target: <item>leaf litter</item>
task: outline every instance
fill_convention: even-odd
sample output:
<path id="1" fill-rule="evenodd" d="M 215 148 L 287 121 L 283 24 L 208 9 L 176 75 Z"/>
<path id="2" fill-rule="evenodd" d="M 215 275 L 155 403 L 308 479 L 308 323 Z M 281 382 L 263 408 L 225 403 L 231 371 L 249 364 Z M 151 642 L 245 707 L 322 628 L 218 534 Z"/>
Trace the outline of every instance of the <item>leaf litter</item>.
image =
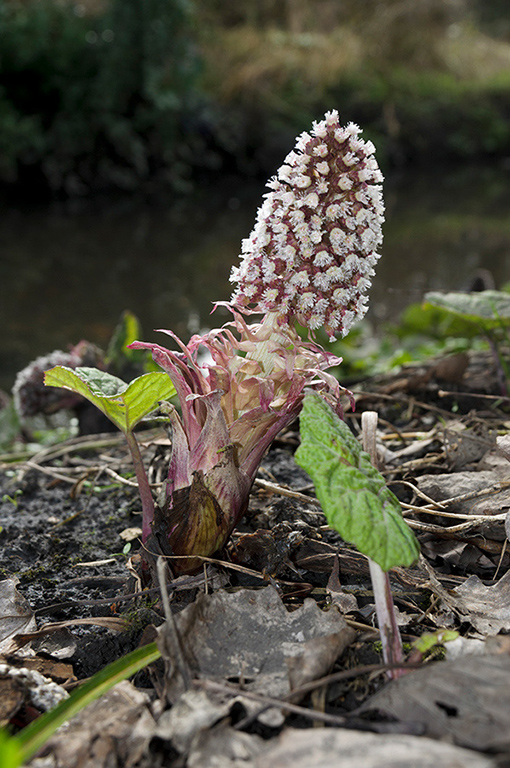
<path id="1" fill-rule="evenodd" d="M 461 634 L 444 659 L 430 654 L 398 681 L 389 682 L 380 663 L 373 624 L 373 602 L 365 559 L 327 526 L 307 476 L 291 458 L 300 441 L 292 428 L 281 436 L 265 460 L 252 493 L 249 512 L 220 561 L 204 563 L 204 572 L 167 583 L 187 676 L 183 680 L 156 593 L 141 599 L 132 581 L 121 532 L 140 525 L 139 502 L 127 475 L 128 461 L 124 446 L 109 434 L 95 449 L 93 437 L 43 452 L 25 465 L 4 465 L 0 488 L 11 496 L 20 487 L 17 507 L 4 499 L 0 507 L 2 528 L 1 573 L 33 609 L 20 611 L 19 626 L 12 625 L 12 606 L 0 616 L 0 636 L 31 635 L 24 623 L 35 616 L 36 624 L 105 618 L 104 626 L 70 625 L 74 646 L 66 635 L 41 651 L 35 637 L 1 660 L 9 666 L 50 663 L 45 672 L 67 688 L 158 633 L 165 662 L 116 687 L 61 729 L 32 763 L 41 767 L 119 764 L 141 768 L 157 765 L 209 768 L 329 765 L 491 766 L 508 755 L 510 649 L 504 641 L 510 619 L 507 534 L 509 462 L 505 435 L 510 425 L 507 409 L 490 380 L 491 362 L 476 355 L 459 367 L 436 361 L 366 382 L 356 391 L 357 411 L 345 417 L 355 435 L 363 409 L 376 409 L 380 415 L 379 452 L 388 487 L 398 496 L 407 521 L 419 538 L 423 556 L 416 566 L 392 569 L 390 576 L 406 643 L 441 628 L 456 628 Z M 154 483 L 160 482 L 157 459 L 169 451 L 161 432 L 142 440 Z M 108 627 L 108 617 L 131 621 L 128 631 Z M 73 653 L 59 674 L 59 647 Z M 15 718 L 35 716 L 18 704 Z"/>

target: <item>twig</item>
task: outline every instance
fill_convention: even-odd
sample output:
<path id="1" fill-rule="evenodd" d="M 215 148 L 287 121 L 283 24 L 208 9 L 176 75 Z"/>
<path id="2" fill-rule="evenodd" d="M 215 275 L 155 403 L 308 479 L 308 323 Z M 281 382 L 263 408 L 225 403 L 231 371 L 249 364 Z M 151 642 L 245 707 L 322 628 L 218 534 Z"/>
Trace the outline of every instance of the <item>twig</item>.
<path id="1" fill-rule="evenodd" d="M 75 485 L 78 478 L 69 476 L 48 468 L 44 467 L 33 461 L 31 460 L 25 462 L 25 465 L 30 468 L 52 477 L 55 479 Z"/>
<path id="2" fill-rule="evenodd" d="M 159 556 L 157 562 L 157 571 L 163 606 L 166 622 L 166 628 L 165 639 L 168 643 L 169 647 L 165 656 L 168 655 L 173 662 L 176 670 L 181 678 L 184 690 L 188 690 L 191 684 L 191 677 L 188 665 L 185 659 L 181 640 L 175 619 L 171 609 L 168 594 L 166 581 L 167 565 L 163 557 Z"/>
<path id="3" fill-rule="evenodd" d="M 347 721 L 346 717 L 332 715 L 296 705 L 284 700 L 277 699 L 241 689 L 224 683 L 219 683 L 209 680 L 193 680 L 193 686 L 199 687 L 205 689 L 242 697 L 259 702 L 265 705 L 259 714 L 266 709 L 274 707 L 280 709 L 309 718 L 309 719 L 333 725 L 345 725 Z"/>
<path id="4" fill-rule="evenodd" d="M 254 482 L 255 485 L 268 492 L 295 499 L 302 501 L 306 503 L 310 503 L 314 506 L 321 506 L 319 501 L 315 498 L 307 495 L 300 492 L 291 490 L 280 485 L 257 478 Z M 306 512 L 312 514 L 324 514 L 317 512 Z"/>
<path id="5" fill-rule="evenodd" d="M 197 680 L 193 681 L 194 686 L 225 693 L 234 696 L 239 696 L 260 702 L 264 704 L 261 708 L 237 723 L 234 727 L 237 731 L 245 727 L 255 720 L 266 710 L 273 707 L 302 715 L 310 719 L 340 725 L 347 723 L 350 719 L 339 716 L 329 715 L 290 703 L 294 699 L 299 699 L 308 693 L 324 686 L 362 676 L 384 673 L 398 668 L 410 671 L 421 667 L 421 664 L 390 665 L 386 664 L 371 664 L 330 674 L 321 678 L 315 679 L 296 688 L 280 699 L 276 699 L 266 696 L 226 683 L 221 683 L 210 680 Z M 329 719 L 334 717 L 334 721 Z"/>

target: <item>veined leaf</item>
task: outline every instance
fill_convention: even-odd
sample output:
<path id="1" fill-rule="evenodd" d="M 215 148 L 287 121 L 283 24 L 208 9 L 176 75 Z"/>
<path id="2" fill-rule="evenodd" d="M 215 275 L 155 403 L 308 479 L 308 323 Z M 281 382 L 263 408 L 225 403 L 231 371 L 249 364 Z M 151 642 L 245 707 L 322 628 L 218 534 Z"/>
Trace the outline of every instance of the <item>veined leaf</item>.
<path id="1" fill-rule="evenodd" d="M 161 400 L 167 400 L 175 395 L 175 389 L 167 374 L 163 372 L 153 372 L 142 375 L 128 384 L 117 377 L 94 368 L 80 367 L 73 369 L 62 366 L 56 366 L 45 373 L 44 381 L 47 386 L 62 387 L 82 395 L 98 408 L 121 430 L 125 433 L 132 430 L 140 420 L 153 411 Z"/>
<path id="2" fill-rule="evenodd" d="M 493 328 L 502 325 L 510 325 L 510 294 L 505 292 L 493 290 L 485 290 L 485 291 L 469 293 L 455 292 L 444 293 L 438 292 L 429 292 L 425 294 L 424 301 L 433 306 L 442 308 L 472 322 L 476 322 L 486 328 Z"/>
<path id="3" fill-rule="evenodd" d="M 339 532 L 343 539 L 353 544 L 364 554 L 377 563 L 386 571 L 395 566 L 409 566 L 418 558 L 419 546 L 414 535 L 401 516 L 400 504 L 395 496 L 387 487 L 384 479 L 348 428 L 321 397 L 315 394 L 308 394 L 305 398 L 300 418 L 301 444 L 295 455 L 296 461 L 311 477 L 315 485 L 317 495 L 330 526 Z"/>

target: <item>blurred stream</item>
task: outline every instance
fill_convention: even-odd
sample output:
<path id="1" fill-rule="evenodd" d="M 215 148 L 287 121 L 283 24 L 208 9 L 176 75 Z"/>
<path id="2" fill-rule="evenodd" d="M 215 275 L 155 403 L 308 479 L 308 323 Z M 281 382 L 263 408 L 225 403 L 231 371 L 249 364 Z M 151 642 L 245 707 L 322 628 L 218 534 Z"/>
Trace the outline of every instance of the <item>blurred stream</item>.
<path id="1" fill-rule="evenodd" d="M 159 197 L 151 203 L 129 198 L 25 208 L 4 206 L 0 220 L 0 388 L 10 390 L 16 372 L 37 356 L 85 339 L 105 347 L 123 309 L 131 309 L 142 321 L 145 340 L 158 340 L 155 328 L 170 328 L 185 340 L 198 329 L 222 324 L 227 316 L 219 311 L 210 319 L 212 301 L 229 299 L 230 285 L 228 279 L 231 265 L 237 262 L 241 239 L 249 235 L 264 188 L 264 182 L 224 177 L 216 186 L 197 190 L 194 194 L 176 201 Z M 384 185 L 387 215 L 383 253 L 372 287 L 370 317 L 380 330 L 385 321 L 397 319 L 399 312 L 411 302 L 420 301 L 425 291 L 433 289 L 467 289 L 477 268 L 491 270 L 498 288 L 510 280 L 510 168 L 468 166 L 450 172 L 443 169 L 410 171 L 389 177 Z"/>

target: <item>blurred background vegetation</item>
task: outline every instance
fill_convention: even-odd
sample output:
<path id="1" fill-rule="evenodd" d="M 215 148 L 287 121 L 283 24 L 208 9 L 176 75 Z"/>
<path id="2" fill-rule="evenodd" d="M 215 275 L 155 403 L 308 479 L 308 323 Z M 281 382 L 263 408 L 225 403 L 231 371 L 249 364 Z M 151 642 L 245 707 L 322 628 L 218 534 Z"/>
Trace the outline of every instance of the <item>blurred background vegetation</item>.
<path id="1" fill-rule="evenodd" d="M 205 172 L 233 171 L 263 176 L 274 171 L 296 135 L 327 109 L 338 108 L 344 120 L 357 121 L 377 144 L 382 166 L 476 159 L 489 155 L 510 158 L 510 11 L 507 0 L 239 0 L 235 4 L 217 0 L 17 0 L 0 0 L 0 185 L 39 195 L 77 196 L 112 189 L 132 190 L 144 185 L 162 184 L 181 189 Z"/>

